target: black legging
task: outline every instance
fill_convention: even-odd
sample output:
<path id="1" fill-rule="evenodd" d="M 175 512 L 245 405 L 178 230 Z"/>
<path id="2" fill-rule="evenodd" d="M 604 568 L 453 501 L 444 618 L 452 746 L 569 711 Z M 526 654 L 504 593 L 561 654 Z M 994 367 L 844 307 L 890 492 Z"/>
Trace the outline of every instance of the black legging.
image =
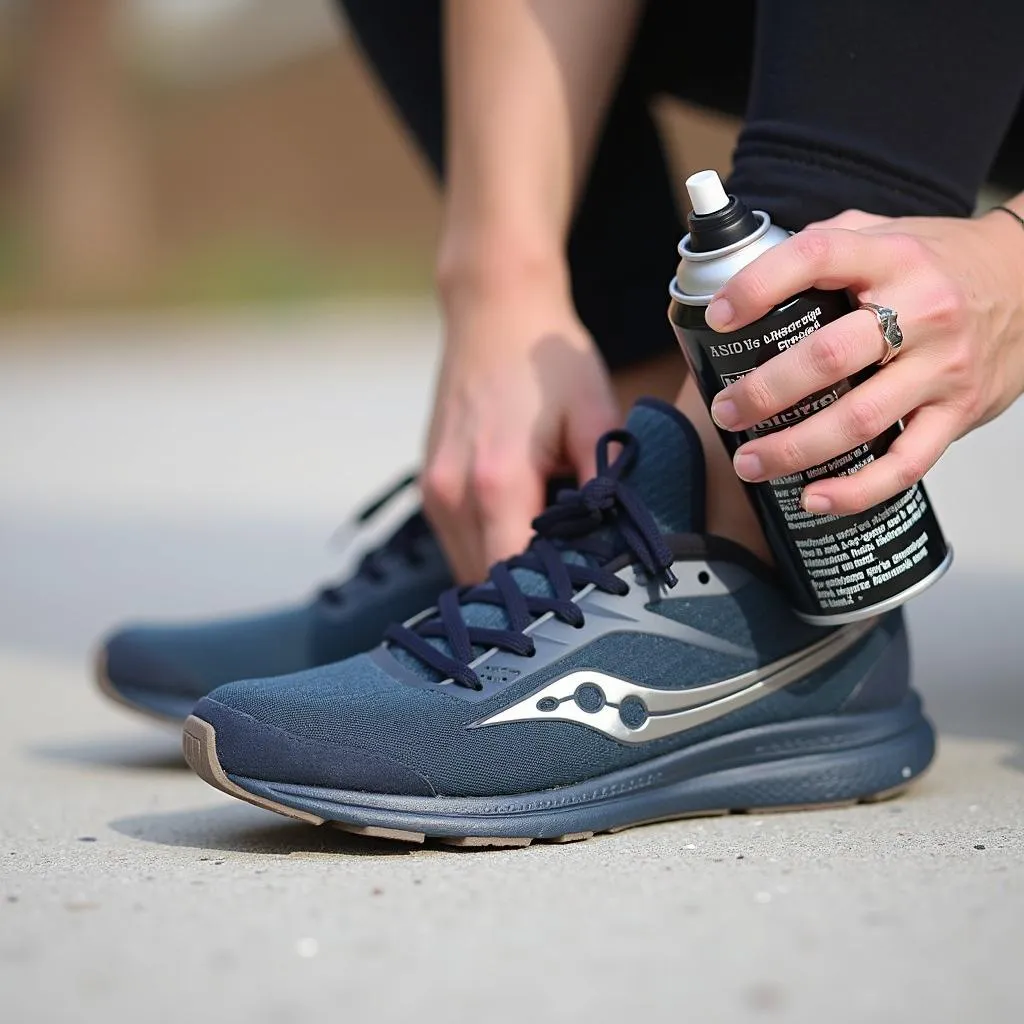
<path id="1" fill-rule="evenodd" d="M 728 4 L 691 4 L 678 0 L 650 0 L 607 117 L 572 229 L 568 250 L 576 307 L 612 369 L 634 364 L 675 347 L 665 317 L 666 289 L 682 227 L 658 134 L 649 109 L 653 96 L 667 94 L 745 118 L 727 188 L 792 230 L 852 207 L 886 215 L 968 215 L 1005 137 L 1021 137 L 1008 131 L 1024 87 L 1024 2 L 1020 0 L 861 0 L 844 3 L 819 0 L 733 0 Z M 340 0 L 363 51 L 440 179 L 443 175 L 444 135 L 440 0 Z"/>

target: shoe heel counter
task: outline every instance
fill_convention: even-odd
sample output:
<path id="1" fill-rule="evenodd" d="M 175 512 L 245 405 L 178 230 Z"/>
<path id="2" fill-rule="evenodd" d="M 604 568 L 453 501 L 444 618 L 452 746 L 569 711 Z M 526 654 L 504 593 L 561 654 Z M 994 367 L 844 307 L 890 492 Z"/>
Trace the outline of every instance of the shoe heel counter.
<path id="1" fill-rule="evenodd" d="M 845 701 L 841 710 L 845 712 L 865 712 L 882 710 L 898 706 L 904 701 L 910 689 L 911 675 L 911 659 L 907 628 L 902 610 L 895 610 L 886 616 L 878 627 L 879 635 L 875 642 L 883 645 L 878 655 Z"/>

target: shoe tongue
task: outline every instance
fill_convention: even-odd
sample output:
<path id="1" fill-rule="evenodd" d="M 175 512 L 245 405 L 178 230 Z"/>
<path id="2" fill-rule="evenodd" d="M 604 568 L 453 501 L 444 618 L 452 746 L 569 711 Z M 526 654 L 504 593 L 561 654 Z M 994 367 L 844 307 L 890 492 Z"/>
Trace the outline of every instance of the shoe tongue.
<path id="1" fill-rule="evenodd" d="M 672 406 L 657 399 L 647 398 L 638 401 L 627 418 L 626 428 L 638 440 L 638 456 L 622 478 L 642 499 L 663 533 L 704 532 L 704 459 L 700 439 L 691 423 Z M 503 610 L 492 604 L 469 602 L 460 609 L 467 625 L 498 629 L 507 628 L 508 620 Z M 520 589 L 526 594 L 550 596 L 552 592 L 549 582 L 543 574 L 519 567 L 512 573 Z M 438 673 L 404 650 L 392 646 L 391 654 L 409 670 L 422 677 L 440 681 Z M 451 655 L 450 645 L 442 639 L 432 638 L 428 642 Z M 565 561 L 585 562 L 581 555 L 566 550 Z"/>
<path id="2" fill-rule="evenodd" d="M 705 529 L 705 469 L 702 443 L 693 425 L 673 406 L 654 398 L 642 398 L 634 406 L 627 419 L 626 430 L 637 438 L 639 451 L 636 461 L 623 478 L 642 499 L 664 533 L 703 533 Z"/>

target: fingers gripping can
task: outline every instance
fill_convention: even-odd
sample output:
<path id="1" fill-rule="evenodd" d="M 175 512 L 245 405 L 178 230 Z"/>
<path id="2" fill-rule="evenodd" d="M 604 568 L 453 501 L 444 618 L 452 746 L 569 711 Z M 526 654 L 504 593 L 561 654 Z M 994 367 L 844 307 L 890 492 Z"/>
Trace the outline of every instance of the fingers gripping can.
<path id="1" fill-rule="evenodd" d="M 820 625 L 842 624 L 874 616 L 901 604 L 928 587 L 945 572 L 953 559 L 922 483 L 916 484 L 897 496 L 856 515 L 838 516 L 807 513 L 800 504 L 801 491 L 814 480 L 851 474 L 883 456 L 902 430 L 896 423 L 879 436 L 823 464 L 764 483 L 745 485 L 798 615 L 807 621 Z M 702 171 L 686 181 L 694 209 L 688 220 L 689 232 L 679 244 L 680 264 L 670 287 L 669 318 L 707 406 L 724 387 L 853 310 L 845 292 L 808 290 L 787 300 L 759 320 L 733 333 L 718 333 L 707 326 L 704 313 L 712 297 L 735 273 L 790 236 L 763 212 L 749 210 L 737 197 L 727 196 L 715 171 Z M 718 431 L 731 455 L 745 441 L 784 430 L 834 403 L 878 370 L 873 365 L 742 433 Z"/>

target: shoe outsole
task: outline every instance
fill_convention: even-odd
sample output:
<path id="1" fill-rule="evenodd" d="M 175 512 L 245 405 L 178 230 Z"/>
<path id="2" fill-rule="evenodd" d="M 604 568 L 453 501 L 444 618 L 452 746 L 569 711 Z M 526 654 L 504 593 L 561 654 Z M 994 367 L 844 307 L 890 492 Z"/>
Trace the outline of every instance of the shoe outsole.
<path id="1" fill-rule="evenodd" d="M 220 763 L 217 752 L 216 730 L 213 725 L 195 716 L 190 716 L 185 722 L 182 742 L 185 759 L 194 772 L 214 788 L 258 807 L 313 825 L 327 824 L 349 833 L 422 845 L 429 839 L 450 846 L 466 848 L 493 847 L 525 847 L 535 842 L 554 843 L 573 842 L 591 838 L 595 835 L 615 833 L 634 827 L 668 821 L 739 814 L 778 813 L 841 808 L 884 801 L 900 796 L 919 778 L 920 774 L 905 783 L 853 799 L 811 803 L 712 809 L 668 815 L 599 830 L 575 832 L 541 838 L 525 837 L 467 835 L 442 835 L 387 827 L 360 825 L 325 818 L 248 791 L 231 779 Z"/>
<path id="2" fill-rule="evenodd" d="M 184 717 L 161 712 L 144 704 L 133 701 L 126 696 L 114 685 L 110 679 L 107 667 L 107 651 L 102 647 L 97 653 L 94 660 L 94 682 L 103 696 L 122 707 L 161 724 L 181 728 Z"/>

